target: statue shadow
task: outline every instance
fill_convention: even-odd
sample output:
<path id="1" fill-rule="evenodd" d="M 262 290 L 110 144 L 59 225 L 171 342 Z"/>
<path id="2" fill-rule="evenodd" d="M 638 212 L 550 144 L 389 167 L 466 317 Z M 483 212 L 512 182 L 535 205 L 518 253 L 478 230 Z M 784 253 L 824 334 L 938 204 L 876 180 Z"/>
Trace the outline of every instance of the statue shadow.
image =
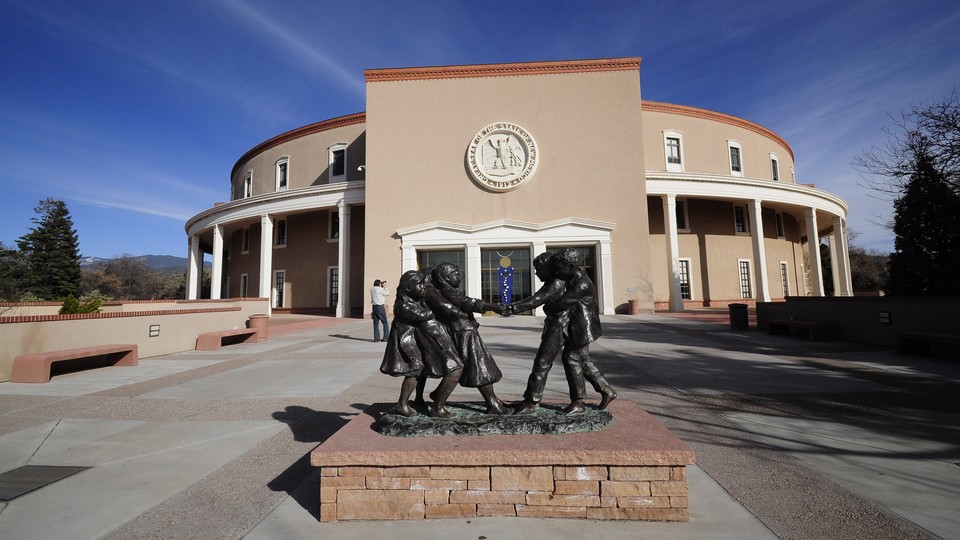
<path id="1" fill-rule="evenodd" d="M 318 411 L 302 406 L 290 405 L 283 410 L 272 413 L 273 418 L 289 427 L 293 435 L 295 441 L 302 443 L 315 443 L 320 444 L 346 425 L 356 415 L 347 413 Z M 320 470 L 310 465 L 310 452 L 307 452 L 280 474 L 267 484 L 268 488 L 276 492 L 285 492 L 316 519 L 319 520 L 320 500 Z M 367 404 L 353 403 L 351 407 L 360 411 L 368 408 Z"/>

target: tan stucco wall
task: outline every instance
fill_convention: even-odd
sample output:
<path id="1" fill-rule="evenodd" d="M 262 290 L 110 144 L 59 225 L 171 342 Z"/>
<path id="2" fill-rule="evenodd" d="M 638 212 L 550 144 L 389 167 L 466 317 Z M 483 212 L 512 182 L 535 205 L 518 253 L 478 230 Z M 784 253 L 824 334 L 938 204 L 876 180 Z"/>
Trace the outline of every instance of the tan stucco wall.
<path id="1" fill-rule="evenodd" d="M 395 285 L 401 269 L 400 241 L 395 234 L 398 229 L 435 220 L 473 225 L 503 218 L 538 223 L 570 217 L 613 222 L 613 293 L 615 306 L 625 304 L 628 298 L 639 297 L 644 308 L 652 309 L 652 301 L 641 137 L 639 76 L 636 70 L 606 72 L 383 82 L 367 82 L 367 126 L 368 166 L 366 184 L 367 223 L 364 286 L 381 277 Z M 485 126 L 497 122 L 510 122 L 525 128 L 539 144 L 540 161 L 536 174 L 518 189 L 505 193 L 491 193 L 473 182 L 465 165 L 465 152 L 473 137 Z"/>
<path id="2" fill-rule="evenodd" d="M 37 322 L 0 322 L 0 343 L 4 344 L 0 351 L 0 381 L 9 380 L 14 358 L 19 355 L 109 344 L 137 344 L 139 357 L 144 358 L 195 349 L 198 335 L 205 332 L 244 328 L 250 315 L 266 313 L 268 305 L 266 299 L 248 299 L 242 300 L 207 301 L 200 303 L 185 303 L 175 306 L 180 309 L 191 309 L 236 308 L 230 311 L 183 313 L 157 309 L 146 315 L 120 316 L 71 320 L 67 319 Z M 150 337 L 151 325 L 160 325 L 159 337 Z"/>
<path id="3" fill-rule="evenodd" d="M 728 140 L 737 140 L 742 146 L 743 177 L 771 179 L 770 153 L 776 154 L 781 182 L 794 183 L 791 173 L 794 163 L 789 149 L 771 138 L 755 131 L 720 121 L 678 114 L 648 111 L 643 111 L 645 169 L 651 171 L 666 171 L 666 164 L 663 133 L 666 129 L 682 132 L 683 172 L 725 175 L 730 175 Z"/>
<path id="4" fill-rule="evenodd" d="M 365 163 L 364 123 L 359 123 L 309 134 L 274 146 L 237 163 L 231 179 L 231 190 L 232 198 L 242 198 L 242 186 L 247 171 L 253 171 L 253 195 L 276 192 L 276 164 L 279 159 L 288 156 L 288 189 L 293 189 L 329 183 L 329 160 L 327 150 L 330 146 L 339 143 L 347 143 L 347 161 L 345 170 L 347 181 L 364 179 L 363 172 L 356 170 Z"/>

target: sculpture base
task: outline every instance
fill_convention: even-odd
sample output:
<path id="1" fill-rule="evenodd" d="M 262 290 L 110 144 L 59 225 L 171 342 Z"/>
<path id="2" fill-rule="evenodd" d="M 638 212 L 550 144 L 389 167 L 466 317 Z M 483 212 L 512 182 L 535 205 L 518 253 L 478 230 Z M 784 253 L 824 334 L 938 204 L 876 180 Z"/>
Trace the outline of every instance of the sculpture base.
<path id="1" fill-rule="evenodd" d="M 430 417 L 427 407 L 415 407 L 419 414 L 407 417 L 398 414 L 386 413 L 379 417 L 376 430 L 382 434 L 397 437 L 459 436 L 538 434 L 552 434 L 556 435 L 580 432 L 598 431 L 609 427 L 614 419 L 609 411 L 597 409 L 592 405 L 579 414 L 563 414 L 563 404 L 543 404 L 534 413 L 519 415 L 504 415 L 486 414 L 486 404 L 481 402 L 447 403 L 446 408 L 451 416 L 444 418 Z"/>
<path id="2" fill-rule="evenodd" d="M 609 404 L 614 423 L 603 431 L 557 435 L 528 435 L 446 436 L 403 438 L 385 436 L 374 430 L 378 420 L 393 404 L 376 404 L 367 409 L 311 453 L 311 464 L 321 468 L 320 519 L 325 522 L 344 520 L 406 520 L 492 516 L 549 517 L 661 521 L 685 521 L 689 518 L 685 466 L 694 462 L 693 451 L 633 402 L 621 399 Z"/>

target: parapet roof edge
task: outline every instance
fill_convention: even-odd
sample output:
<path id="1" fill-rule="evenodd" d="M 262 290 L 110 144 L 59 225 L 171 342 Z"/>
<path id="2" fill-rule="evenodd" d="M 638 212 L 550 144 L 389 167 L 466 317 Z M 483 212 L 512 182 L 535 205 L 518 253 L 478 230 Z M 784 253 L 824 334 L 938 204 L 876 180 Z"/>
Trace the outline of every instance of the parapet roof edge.
<path id="1" fill-rule="evenodd" d="M 607 71 L 627 71 L 638 70 L 642 61 L 640 57 L 598 59 L 487 64 L 370 69 L 364 71 L 366 82 L 405 81 L 420 80 L 515 76 L 598 72 Z"/>
<path id="2" fill-rule="evenodd" d="M 341 127 L 362 123 L 366 121 L 366 112 L 361 112 L 321 121 L 294 129 L 271 138 L 257 145 L 243 154 L 234 165 L 230 176 L 231 180 L 241 165 L 257 154 L 275 146 L 309 135 Z"/>
<path id="3" fill-rule="evenodd" d="M 743 128 L 771 138 L 783 145 L 790 154 L 791 159 L 795 160 L 794 152 L 784 138 L 767 128 L 744 119 L 723 113 L 689 106 L 651 101 L 642 101 L 641 105 L 643 111 L 677 114 L 721 122 Z"/>

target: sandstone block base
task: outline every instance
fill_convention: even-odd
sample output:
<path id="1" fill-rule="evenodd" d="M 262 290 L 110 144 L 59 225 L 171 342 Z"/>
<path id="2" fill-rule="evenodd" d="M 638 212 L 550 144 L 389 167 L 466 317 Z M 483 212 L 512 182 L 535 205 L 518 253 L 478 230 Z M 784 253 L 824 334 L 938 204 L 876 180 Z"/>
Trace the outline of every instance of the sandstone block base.
<path id="1" fill-rule="evenodd" d="M 357 520 L 409 520 L 487 516 L 553 517 L 607 520 L 688 521 L 688 490 L 685 466 L 694 462 L 694 452 L 636 404 L 625 400 L 616 400 L 609 407 L 615 418 L 612 426 L 600 432 L 553 435 L 438 436 L 417 438 L 399 438 L 382 435 L 374 430 L 374 423 L 392 404 L 376 404 L 365 411 L 312 452 L 311 464 L 321 468 L 320 521 Z"/>

